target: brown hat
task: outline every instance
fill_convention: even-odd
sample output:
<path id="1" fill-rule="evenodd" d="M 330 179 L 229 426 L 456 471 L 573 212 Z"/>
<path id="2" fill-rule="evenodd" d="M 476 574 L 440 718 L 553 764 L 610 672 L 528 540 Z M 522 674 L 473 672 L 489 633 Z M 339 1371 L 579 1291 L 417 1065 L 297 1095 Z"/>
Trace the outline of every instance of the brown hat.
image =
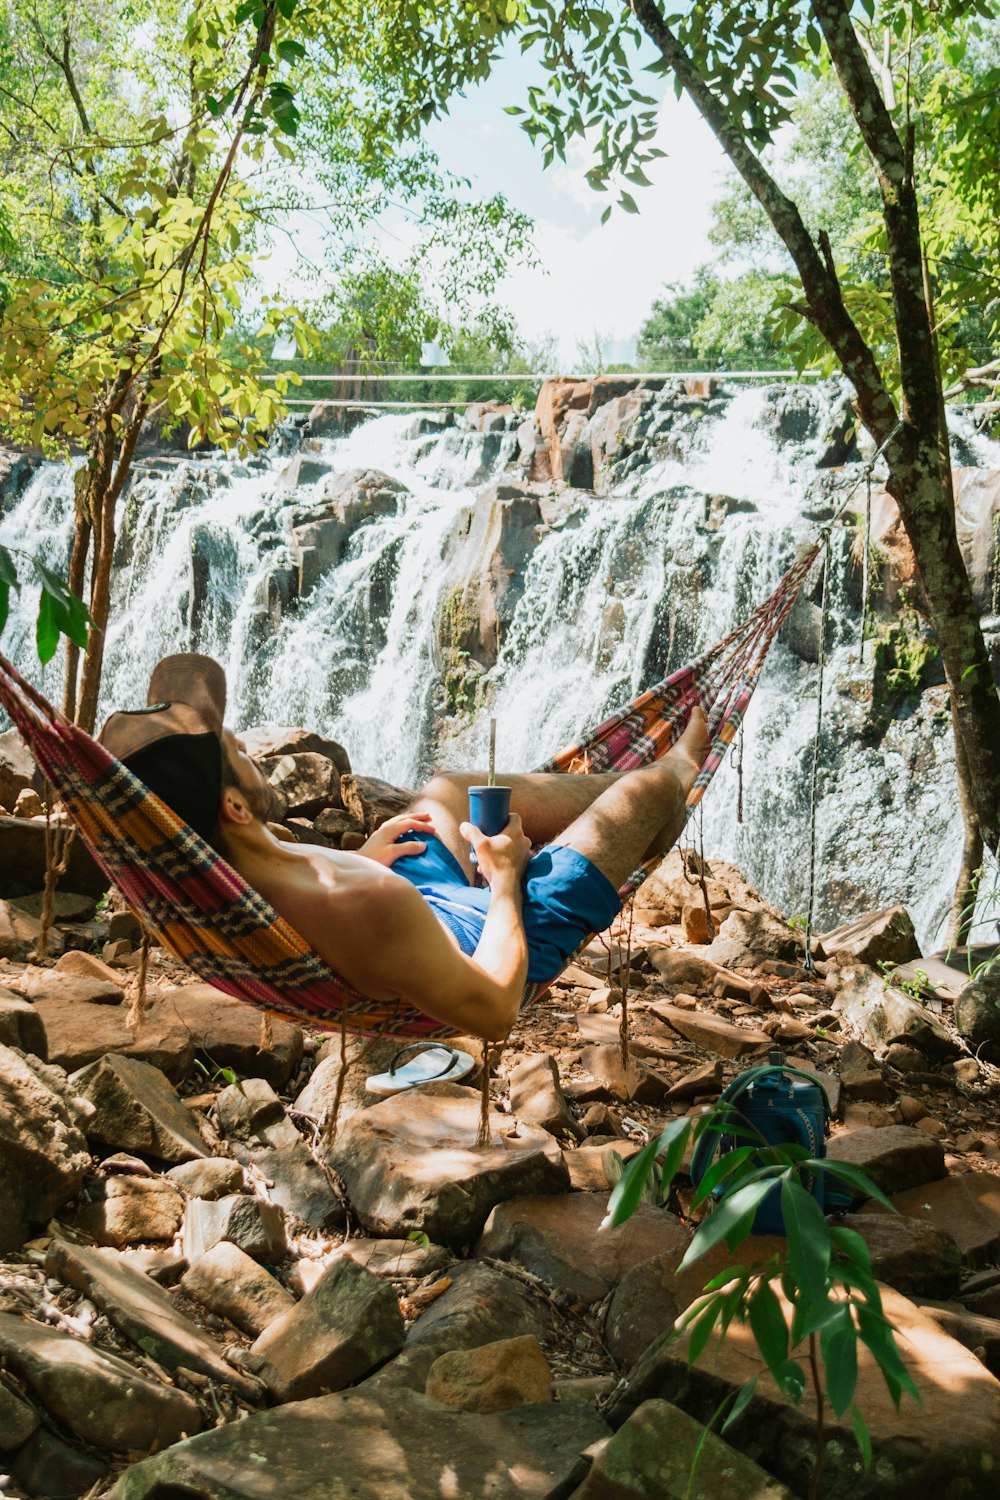
<path id="1" fill-rule="evenodd" d="M 226 681 L 223 669 L 213 658 L 197 653 L 180 653 L 163 658 L 152 671 L 145 708 L 112 713 L 102 729 L 98 740 L 205 839 L 210 839 L 217 824 L 222 785 L 222 732 L 226 701 Z"/>

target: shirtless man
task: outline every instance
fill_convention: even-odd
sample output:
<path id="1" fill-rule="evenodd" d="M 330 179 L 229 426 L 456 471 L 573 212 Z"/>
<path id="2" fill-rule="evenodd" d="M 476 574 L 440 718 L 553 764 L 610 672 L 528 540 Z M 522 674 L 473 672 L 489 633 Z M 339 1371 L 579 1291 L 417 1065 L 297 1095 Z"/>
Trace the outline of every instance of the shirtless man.
<path id="1" fill-rule="evenodd" d="M 710 749 L 704 716 L 698 709 L 678 743 L 657 763 L 631 772 L 582 775 L 531 773 L 496 778 L 511 789 L 511 819 L 503 832 L 489 839 L 467 822 L 468 788 L 485 780 L 483 773 L 438 773 L 405 813 L 384 823 L 356 853 L 279 840 L 266 824 L 276 811 L 276 794 L 242 743 L 223 723 L 227 686 L 222 668 L 210 658 L 188 652 L 161 660 L 151 676 L 147 709 L 113 714 L 102 730 L 101 741 L 206 840 L 283 916 L 336 972 L 372 999 L 401 998 L 444 1024 L 495 1041 L 508 1035 L 526 982 L 551 980 L 589 933 L 605 929 L 621 909 L 616 891 L 644 858 L 671 848 L 683 828 L 685 797 Z M 473 885 L 472 846 L 486 887 Z"/>

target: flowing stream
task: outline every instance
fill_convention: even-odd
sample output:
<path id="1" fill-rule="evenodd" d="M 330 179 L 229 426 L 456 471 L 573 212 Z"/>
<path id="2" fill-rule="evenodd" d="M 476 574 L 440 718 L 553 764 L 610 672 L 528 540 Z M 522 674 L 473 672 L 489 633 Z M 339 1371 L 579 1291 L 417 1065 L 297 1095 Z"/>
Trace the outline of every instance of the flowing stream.
<path id="1" fill-rule="evenodd" d="M 451 764 L 481 764 L 486 742 L 482 723 L 460 712 L 442 728 L 440 608 L 454 585 L 455 556 L 478 490 L 492 480 L 522 484 L 516 431 L 485 434 L 410 416 L 381 416 L 338 438 L 309 438 L 288 428 L 266 453 L 245 461 L 212 455 L 142 460 L 122 508 L 101 711 L 144 702 L 149 671 L 160 656 L 174 650 L 205 650 L 225 663 L 230 686 L 230 718 L 238 729 L 265 722 L 307 725 L 344 742 L 358 771 L 413 786 L 444 751 Z M 821 469 L 823 419 L 837 393 L 816 387 L 794 393 L 751 388 L 678 412 L 656 407 L 646 445 L 604 496 L 572 491 L 552 503 L 518 584 L 520 593 L 485 685 L 499 723 L 499 761 L 515 770 L 537 764 L 666 671 L 693 657 L 742 619 L 768 592 L 858 476 L 859 465 Z M 961 844 L 944 689 L 932 689 L 884 721 L 871 710 L 871 645 L 862 660 L 852 533 L 838 526 L 831 544 L 823 730 L 814 778 L 817 664 L 778 640 L 747 720 L 742 750 L 744 821 L 736 819 L 737 771 L 731 762 L 719 774 L 692 831 L 710 854 L 732 859 L 787 913 L 803 912 L 808 901 L 811 797 L 817 798 L 817 925 L 832 924 L 878 905 L 906 901 L 926 947 L 935 943 L 945 913 Z M 297 567 L 291 529 L 320 512 L 328 478 L 354 470 L 379 470 L 403 486 L 390 507 L 353 526 L 339 560 L 322 571 L 305 597 L 275 604 Z M 45 462 L 18 494 L 0 495 L 0 544 L 31 549 L 56 568 L 66 566 L 72 519 L 72 468 Z M 21 669 L 58 700 L 62 659 L 40 670 L 32 643 L 35 597 L 27 586 L 15 600 L 3 647 Z M 960 461 L 1000 468 L 997 447 L 962 429 Z"/>

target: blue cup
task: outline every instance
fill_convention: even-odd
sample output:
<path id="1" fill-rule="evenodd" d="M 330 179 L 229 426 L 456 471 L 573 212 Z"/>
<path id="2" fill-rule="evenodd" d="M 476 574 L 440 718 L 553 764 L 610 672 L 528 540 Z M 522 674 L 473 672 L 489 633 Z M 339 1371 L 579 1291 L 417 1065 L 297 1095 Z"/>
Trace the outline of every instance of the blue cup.
<path id="1" fill-rule="evenodd" d="M 469 787 L 469 822 L 479 829 L 486 837 L 491 837 L 504 829 L 509 821 L 511 788 L 504 786 L 484 786 Z M 474 851 L 470 851 L 473 864 L 477 863 Z"/>

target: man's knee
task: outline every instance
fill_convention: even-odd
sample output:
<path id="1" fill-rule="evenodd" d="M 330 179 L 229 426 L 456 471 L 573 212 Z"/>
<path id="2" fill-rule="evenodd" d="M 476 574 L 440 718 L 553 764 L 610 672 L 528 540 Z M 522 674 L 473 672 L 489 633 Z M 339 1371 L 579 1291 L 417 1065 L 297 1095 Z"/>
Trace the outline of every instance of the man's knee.
<path id="1" fill-rule="evenodd" d="M 450 805 L 460 798 L 466 799 L 469 785 L 474 784 L 475 778 L 465 773 L 453 772 L 436 772 L 421 790 L 419 796 L 420 800 L 428 800 Z"/>

